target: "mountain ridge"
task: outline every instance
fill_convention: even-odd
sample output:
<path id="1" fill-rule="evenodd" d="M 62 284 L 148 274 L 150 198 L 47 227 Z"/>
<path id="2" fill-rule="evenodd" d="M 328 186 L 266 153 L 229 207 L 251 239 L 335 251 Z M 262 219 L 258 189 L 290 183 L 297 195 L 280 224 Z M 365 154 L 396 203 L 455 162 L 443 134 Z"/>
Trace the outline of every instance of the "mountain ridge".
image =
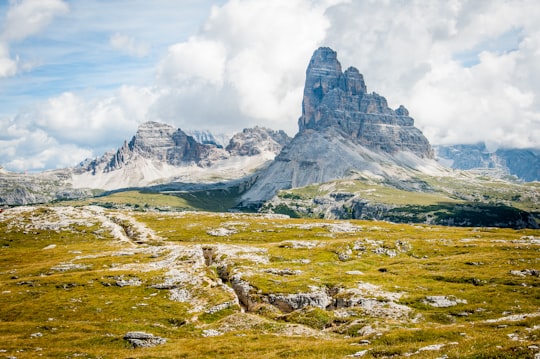
<path id="1" fill-rule="evenodd" d="M 274 196 L 279 190 L 305 186 L 313 183 L 324 182 L 349 176 L 354 171 L 367 173 L 372 176 L 393 177 L 396 173 L 396 167 L 406 168 L 408 172 L 415 171 L 441 172 L 445 171 L 433 160 L 433 152 L 428 140 L 414 125 L 414 121 L 402 105 L 396 111 L 389 108 L 385 98 L 375 93 L 369 94 L 362 75 L 352 66 L 343 73 L 335 51 L 326 47 L 321 47 L 314 52 L 306 71 L 306 77 L 302 107 L 302 115 L 298 121 L 299 131 L 293 139 L 261 174 L 253 186 L 242 198 L 242 206 L 257 207 Z"/>
<path id="2" fill-rule="evenodd" d="M 281 149 L 290 139 L 283 131 L 276 131 L 262 127 L 247 129 L 234 135 L 226 148 L 213 144 L 200 143 L 183 131 L 167 124 L 150 121 L 140 125 L 137 132 L 130 141 L 126 141 L 116 152 L 83 163 L 73 171 L 72 182 L 75 188 L 91 187 L 111 190 L 128 187 L 139 187 L 174 181 L 191 182 L 195 181 L 210 182 L 237 179 L 261 168 L 274 158 Z"/>
<path id="3" fill-rule="evenodd" d="M 443 167 L 445 160 L 436 160 L 431 143 L 414 124 L 414 120 L 403 105 L 395 109 L 389 108 L 386 99 L 377 93 L 369 93 L 362 74 L 353 66 L 342 72 L 335 50 L 323 47 L 315 51 L 307 68 L 301 116 L 298 121 L 299 131 L 292 140 L 283 132 L 256 126 L 234 134 L 225 147 L 208 131 L 194 133 L 195 137 L 183 130 L 163 123 L 149 121 L 140 125 L 135 135 L 116 150 L 83 162 L 77 167 L 31 175 L 16 175 L 0 171 L 0 182 L 7 183 L 0 192 L 0 204 L 23 204 L 89 197 L 101 191 L 118 192 L 130 190 L 181 197 L 184 202 L 178 209 L 261 211 L 306 216 L 320 216 L 331 218 L 375 218 L 396 221 L 466 225 L 488 225 L 536 228 L 538 224 L 540 191 L 535 184 L 528 186 L 513 182 L 517 178 L 505 176 L 501 161 L 488 157 L 505 182 L 484 180 L 477 172 L 467 173 Z M 131 198 L 137 200 L 145 196 L 131 193 Z M 487 222 L 480 218 L 478 213 L 487 213 Z M 161 203 L 180 203 L 162 198 Z M 519 163 L 527 165 L 527 157 Z"/>

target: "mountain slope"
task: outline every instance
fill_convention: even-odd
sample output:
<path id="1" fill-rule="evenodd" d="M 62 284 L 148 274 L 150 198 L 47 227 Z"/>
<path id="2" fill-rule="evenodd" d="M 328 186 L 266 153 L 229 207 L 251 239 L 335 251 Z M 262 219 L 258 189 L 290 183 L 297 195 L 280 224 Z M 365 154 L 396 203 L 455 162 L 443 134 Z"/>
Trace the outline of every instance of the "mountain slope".
<path id="1" fill-rule="evenodd" d="M 133 138 L 114 153 L 83 163 L 74 172 L 72 178 L 73 186 L 79 188 L 98 188 L 108 190 L 131 187 L 141 187 L 174 181 L 189 182 L 214 182 L 241 178 L 268 164 L 290 139 L 282 131 L 278 132 L 263 128 L 247 129 L 233 137 L 226 149 L 210 144 L 201 144 L 181 130 L 166 124 L 154 122 L 148 122 L 141 125 Z"/>
<path id="2" fill-rule="evenodd" d="M 388 108 L 385 98 L 375 93 L 368 93 L 362 76 L 354 67 L 342 72 L 336 53 L 328 48 L 319 48 L 313 55 L 306 72 L 306 81 L 302 109 L 302 116 L 299 120 L 299 132 L 295 137 L 282 151 L 268 168 L 262 172 L 254 185 L 242 198 L 242 206 L 257 207 L 276 194 L 278 190 L 304 186 L 349 176 L 354 172 L 364 172 L 373 176 L 407 178 L 410 171 L 445 172 L 433 159 L 433 152 L 428 141 L 414 125 L 414 121 L 403 106 L 395 110 Z"/>

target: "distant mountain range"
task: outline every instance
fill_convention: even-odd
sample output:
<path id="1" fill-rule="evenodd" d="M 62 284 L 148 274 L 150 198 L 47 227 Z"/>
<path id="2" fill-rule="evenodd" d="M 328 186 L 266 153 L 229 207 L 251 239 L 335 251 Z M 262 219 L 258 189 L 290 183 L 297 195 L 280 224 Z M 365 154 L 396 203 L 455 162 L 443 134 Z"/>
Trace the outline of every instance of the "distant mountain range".
<path id="1" fill-rule="evenodd" d="M 495 215 L 488 223 L 504 226 L 536 226 L 535 221 L 525 209 L 539 212 L 537 187 L 526 187 L 506 181 L 507 192 L 483 192 L 482 185 L 499 188 L 500 184 L 486 181 L 470 186 L 475 181 L 466 173 L 450 169 L 471 170 L 509 180 L 535 181 L 540 179 L 540 156 L 532 150 L 499 150 L 489 153 L 484 145 L 436 146 L 434 150 L 403 105 L 391 110 L 383 96 L 368 92 L 362 75 L 354 66 L 342 71 L 336 52 L 323 46 L 315 51 L 308 65 L 298 134 L 292 139 L 283 132 L 260 127 L 245 129 L 231 137 L 213 134 L 208 131 L 184 131 L 163 123 L 149 122 L 140 125 L 135 135 L 117 150 L 97 158 L 85 160 L 76 167 L 28 175 L 10 173 L 0 168 L 0 204 L 27 204 L 93 196 L 104 191 L 116 191 L 129 188 L 143 188 L 147 191 L 201 191 L 224 190 L 235 194 L 232 203 L 239 209 L 275 211 L 296 214 L 343 218 L 375 218 L 405 221 L 414 221 L 464 225 L 484 222 L 471 222 L 465 213 L 478 213 L 477 202 L 507 206 L 502 210 L 481 209 Z M 416 197 L 407 200 L 411 206 L 415 202 L 414 215 L 395 204 L 405 200 L 384 196 L 392 192 L 410 198 L 403 193 L 417 193 Z M 426 207 L 419 197 L 428 198 L 435 207 Z M 299 194 L 293 190 L 311 185 L 316 186 Z M 443 184 L 440 178 L 447 178 L 450 182 Z M 459 208 L 459 215 L 451 208 Z M 373 197 L 374 191 L 382 194 Z"/>
<path id="2" fill-rule="evenodd" d="M 489 151 L 484 143 L 477 144 L 467 144 L 447 146 L 434 146 L 437 156 L 442 164 L 455 169 L 480 171 L 497 177 L 512 175 L 523 181 L 540 181 L 540 151 L 532 149 L 498 149 L 495 151 Z"/>
<path id="3" fill-rule="evenodd" d="M 77 188 L 97 188 L 107 190 L 112 190 L 129 187 L 139 187 L 159 184 L 167 182 L 212 182 L 235 179 L 247 176 L 271 161 L 290 139 L 283 131 L 276 131 L 259 127 L 248 129 L 234 135 L 225 148 L 215 143 L 215 138 L 207 133 L 204 138 L 209 139 L 211 143 L 201 143 L 181 130 L 166 124 L 154 122 L 148 122 L 141 125 L 133 138 L 114 153 L 108 153 L 99 158 L 85 161 L 72 171 L 71 183 Z"/>

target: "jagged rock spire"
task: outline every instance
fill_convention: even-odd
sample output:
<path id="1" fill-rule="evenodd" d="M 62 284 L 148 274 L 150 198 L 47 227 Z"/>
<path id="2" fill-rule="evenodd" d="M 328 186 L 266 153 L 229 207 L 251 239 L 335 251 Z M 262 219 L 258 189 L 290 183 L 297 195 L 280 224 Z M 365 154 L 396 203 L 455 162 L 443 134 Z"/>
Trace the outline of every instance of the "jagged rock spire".
<path id="1" fill-rule="evenodd" d="M 312 130 L 324 131 L 328 127 L 339 131 L 359 144 L 371 149 L 393 153 L 404 150 L 412 152 L 421 157 L 428 158 L 433 158 L 433 152 L 428 141 L 420 131 L 414 125 L 414 121 L 405 107 L 401 106 L 395 111 L 389 108 L 385 98 L 375 93 L 368 93 L 363 76 L 356 68 L 352 67 L 343 72 L 335 51 L 327 47 L 321 47 L 314 52 L 307 69 L 302 108 L 302 115 L 299 121 L 299 131 Z"/>

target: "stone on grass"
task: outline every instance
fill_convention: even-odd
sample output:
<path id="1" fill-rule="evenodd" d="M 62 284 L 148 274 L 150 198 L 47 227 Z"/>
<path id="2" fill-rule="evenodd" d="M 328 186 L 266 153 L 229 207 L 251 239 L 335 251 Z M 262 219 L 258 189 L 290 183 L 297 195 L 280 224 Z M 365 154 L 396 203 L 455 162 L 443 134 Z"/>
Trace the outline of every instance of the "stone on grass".
<path id="1" fill-rule="evenodd" d="M 427 296 L 424 301 L 424 303 L 429 305 L 433 307 L 441 308 L 445 308 L 455 306 L 459 304 L 466 304 L 467 302 L 466 300 L 455 298 L 457 297 L 451 296 Z"/>
<path id="2" fill-rule="evenodd" d="M 149 333 L 143 332 L 135 331 L 133 332 L 129 332 L 124 335 L 124 339 L 128 341 L 134 348 L 145 348 L 152 347 L 166 343 L 166 339 L 154 335 Z"/>

